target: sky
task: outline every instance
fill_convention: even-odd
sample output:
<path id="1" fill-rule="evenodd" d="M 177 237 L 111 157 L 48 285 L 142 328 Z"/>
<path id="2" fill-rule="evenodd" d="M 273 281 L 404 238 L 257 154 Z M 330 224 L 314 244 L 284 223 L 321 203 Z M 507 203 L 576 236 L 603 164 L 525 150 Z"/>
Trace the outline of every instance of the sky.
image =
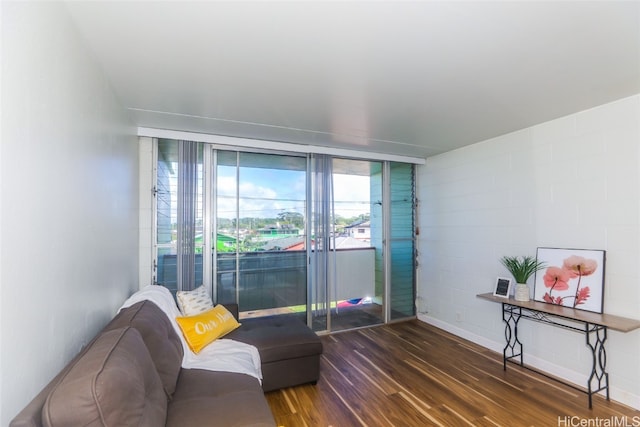
<path id="1" fill-rule="evenodd" d="M 240 217 L 252 217 L 275 218 L 282 212 L 296 212 L 305 215 L 305 197 L 306 175 L 305 171 L 288 170 L 284 169 L 253 168 L 243 167 L 240 173 Z M 336 215 L 348 218 L 353 217 L 370 212 L 369 196 L 370 192 L 370 176 L 356 175 L 334 174 L 334 206 Z M 218 217 L 233 219 L 236 215 L 236 166 L 219 166 L 217 170 L 217 186 L 218 198 L 217 207 Z M 175 223 L 177 218 L 177 197 L 172 196 L 172 222 Z M 173 193 L 177 191 L 177 177 L 173 175 L 169 177 Z M 200 203 L 198 211 L 202 212 Z"/>
<path id="2" fill-rule="evenodd" d="M 290 211 L 304 214 L 305 204 L 305 185 L 306 177 L 304 171 L 298 171 L 255 168 L 242 168 L 240 174 L 240 217 L 277 217 L 278 213 Z M 345 217 L 352 217 L 369 212 L 369 177 L 363 176 L 334 174 L 334 197 L 336 214 Z M 218 217 L 235 218 L 235 201 L 235 167 L 218 167 Z"/>

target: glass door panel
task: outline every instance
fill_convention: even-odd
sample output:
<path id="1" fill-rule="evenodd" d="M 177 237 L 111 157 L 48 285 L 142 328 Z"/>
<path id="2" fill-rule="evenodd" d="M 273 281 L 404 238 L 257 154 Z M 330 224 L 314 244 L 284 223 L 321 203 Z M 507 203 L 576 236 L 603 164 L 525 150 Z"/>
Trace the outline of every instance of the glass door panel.
<path id="1" fill-rule="evenodd" d="M 215 207 L 214 211 L 215 219 L 215 233 L 213 240 L 215 242 L 213 254 L 214 260 L 213 265 L 215 270 L 214 279 L 214 286 L 217 303 L 238 303 L 237 272 L 238 259 L 237 244 L 239 238 L 238 215 L 238 191 L 237 174 L 238 152 L 214 151 L 215 171 L 214 177 Z"/>
<path id="2" fill-rule="evenodd" d="M 242 317 L 297 313 L 302 317 L 306 316 L 306 253 L 304 229 L 305 223 L 306 159 L 301 157 L 254 153 L 218 151 L 216 171 L 217 238 L 216 251 L 217 262 L 216 285 L 219 302 L 238 302 Z"/>
<path id="3" fill-rule="evenodd" d="M 378 324 L 384 322 L 383 297 L 383 288 L 376 286 L 376 236 L 380 235 L 382 223 L 373 218 L 377 213 L 381 199 L 378 194 L 382 184 L 381 163 L 367 161 L 333 158 L 333 172 L 335 235 L 332 241 L 335 245 L 335 274 L 330 277 L 330 318 L 331 331 L 335 331 Z M 330 269 L 334 268 L 331 262 Z"/>

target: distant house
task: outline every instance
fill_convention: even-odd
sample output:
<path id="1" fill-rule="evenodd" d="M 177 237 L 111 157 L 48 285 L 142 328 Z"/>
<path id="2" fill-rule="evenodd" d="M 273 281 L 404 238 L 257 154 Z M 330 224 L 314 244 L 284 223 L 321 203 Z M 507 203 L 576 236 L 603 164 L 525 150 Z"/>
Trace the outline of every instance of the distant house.
<path id="1" fill-rule="evenodd" d="M 370 221 L 366 220 L 368 221 L 363 221 L 354 223 L 345 227 L 344 228 L 345 232 L 348 236 L 356 239 L 369 241 L 371 238 L 371 228 Z"/>
<path id="2" fill-rule="evenodd" d="M 235 247 L 236 242 L 236 238 L 228 235 L 227 234 L 217 233 L 216 246 L 217 250 L 221 252 L 225 252 Z M 196 247 L 200 247 L 203 243 L 203 238 L 202 234 L 195 235 L 195 243 Z"/>
<path id="3" fill-rule="evenodd" d="M 219 233 L 217 233 L 217 239 L 216 246 L 218 251 L 223 252 L 227 250 L 231 249 L 235 247 L 237 241 L 235 237 L 234 237 Z"/>
<path id="4" fill-rule="evenodd" d="M 287 236 L 289 237 L 284 237 L 269 239 L 263 242 L 260 250 L 266 251 L 270 251 L 275 250 L 281 251 L 304 250 L 304 236 Z"/>
<path id="5" fill-rule="evenodd" d="M 275 238 L 279 238 L 287 236 L 296 236 L 300 235 L 300 230 L 294 226 L 286 224 L 283 225 L 277 224 L 273 225 L 269 225 L 263 228 L 257 230 L 258 235 L 262 238 L 268 238 L 272 237 Z"/>

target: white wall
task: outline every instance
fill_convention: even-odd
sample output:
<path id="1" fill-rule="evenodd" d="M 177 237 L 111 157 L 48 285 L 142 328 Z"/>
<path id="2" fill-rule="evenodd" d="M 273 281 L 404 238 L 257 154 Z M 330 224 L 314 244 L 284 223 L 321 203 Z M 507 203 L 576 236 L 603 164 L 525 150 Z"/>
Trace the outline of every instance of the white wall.
<path id="1" fill-rule="evenodd" d="M 607 250 L 604 309 L 607 313 L 640 319 L 640 149 L 640 95 L 625 99 L 496 138 L 428 159 L 426 165 L 419 168 L 420 276 L 417 305 L 422 319 L 501 352 L 504 345 L 504 329 L 499 305 L 477 299 L 476 294 L 492 291 L 497 276 L 509 275 L 497 260 L 504 255 L 535 255 L 538 246 Z M 584 386 L 591 367 L 590 353 L 581 334 L 522 320 L 519 331 L 525 350 L 525 361 Z M 626 334 L 610 331 L 606 346 L 612 398 L 640 409 L 640 330 Z"/>
<path id="2" fill-rule="evenodd" d="M 138 145 L 135 133 L 102 73 L 77 35 L 63 4 L 50 2 L 2 2 L 2 133 L 0 181 L 1 193 L 0 302 L 1 306 L 0 425 L 6 426 L 13 417 L 88 341 L 112 316 L 125 299 L 138 287 Z"/>

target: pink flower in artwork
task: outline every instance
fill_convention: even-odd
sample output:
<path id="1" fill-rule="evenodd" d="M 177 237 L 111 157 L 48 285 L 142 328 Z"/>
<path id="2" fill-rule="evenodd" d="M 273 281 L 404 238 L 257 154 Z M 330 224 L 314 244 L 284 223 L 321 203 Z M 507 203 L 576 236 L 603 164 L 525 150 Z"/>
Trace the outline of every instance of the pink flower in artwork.
<path id="1" fill-rule="evenodd" d="M 545 302 L 553 304 L 564 305 L 566 299 L 573 300 L 573 308 L 580 304 L 584 304 L 590 297 L 590 288 L 586 286 L 581 288 L 582 277 L 591 275 L 598 269 L 598 264 L 596 260 L 586 258 L 576 255 L 571 255 L 563 261 L 562 267 L 557 267 L 553 266 L 548 268 L 543 277 L 544 285 L 550 290 L 542 297 Z M 571 291 L 570 295 L 558 296 L 552 296 L 553 291 L 565 291 L 569 290 L 569 281 L 577 278 L 576 291 Z"/>
<path id="2" fill-rule="evenodd" d="M 594 273 L 598 266 L 597 261 L 574 255 L 572 255 L 563 261 L 563 268 L 571 271 L 574 275 L 574 277 L 578 277 L 578 282 L 575 294 L 573 307 L 575 307 L 579 304 L 584 303 L 589 296 L 589 289 L 585 287 L 586 293 L 580 286 L 582 277 L 590 275 Z"/>
<path id="3" fill-rule="evenodd" d="M 551 288 L 551 290 L 557 290 L 561 291 L 569 289 L 569 285 L 568 283 L 572 276 L 570 271 L 557 267 L 548 267 L 543 277 L 544 284 L 547 288 Z"/>
<path id="4" fill-rule="evenodd" d="M 563 268 L 569 271 L 573 274 L 573 277 L 582 276 L 587 276 L 592 274 L 596 271 L 598 266 L 597 261 L 591 259 L 587 259 L 583 257 L 575 255 L 573 255 L 563 260 Z"/>

